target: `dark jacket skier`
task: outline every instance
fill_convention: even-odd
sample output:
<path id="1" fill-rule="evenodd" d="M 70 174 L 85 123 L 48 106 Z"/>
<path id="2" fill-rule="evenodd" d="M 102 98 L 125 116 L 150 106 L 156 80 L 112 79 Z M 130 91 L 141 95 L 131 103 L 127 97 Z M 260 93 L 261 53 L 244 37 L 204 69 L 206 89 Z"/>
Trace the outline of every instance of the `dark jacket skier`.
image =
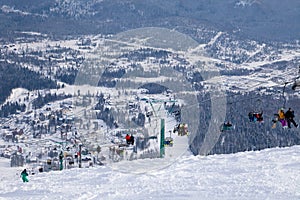
<path id="1" fill-rule="evenodd" d="M 25 168 L 21 173 L 21 177 L 23 181 L 24 182 L 28 182 L 29 181 L 27 177 L 28 175 L 27 171 L 26 170 Z"/>
<path id="2" fill-rule="evenodd" d="M 133 146 L 134 144 L 134 136 L 132 134 L 130 137 L 130 142 Z"/>
<path id="3" fill-rule="evenodd" d="M 287 112 L 286 111 L 285 116 L 287 120 L 288 124 L 288 128 L 291 128 L 291 121 L 295 127 L 298 127 L 298 123 L 297 125 L 295 121 L 294 120 L 295 115 L 294 117 L 294 112 L 290 107 Z"/>

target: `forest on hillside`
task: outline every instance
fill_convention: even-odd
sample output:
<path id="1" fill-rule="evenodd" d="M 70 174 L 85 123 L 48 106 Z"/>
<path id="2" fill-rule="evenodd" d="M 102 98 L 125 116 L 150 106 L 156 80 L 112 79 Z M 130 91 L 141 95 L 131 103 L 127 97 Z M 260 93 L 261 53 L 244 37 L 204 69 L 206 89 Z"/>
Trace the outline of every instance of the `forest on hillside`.
<path id="1" fill-rule="evenodd" d="M 0 99 L 0 104 L 2 104 L 11 93 L 12 89 L 17 88 L 24 88 L 28 90 L 47 89 L 45 88 L 52 89 L 57 87 L 56 81 L 54 81 L 48 78 L 46 78 L 36 72 L 27 69 L 19 66 L 18 65 L 5 62 L 1 61 L 3 62 L 0 62 L 0 94 L 1 92 Z"/>

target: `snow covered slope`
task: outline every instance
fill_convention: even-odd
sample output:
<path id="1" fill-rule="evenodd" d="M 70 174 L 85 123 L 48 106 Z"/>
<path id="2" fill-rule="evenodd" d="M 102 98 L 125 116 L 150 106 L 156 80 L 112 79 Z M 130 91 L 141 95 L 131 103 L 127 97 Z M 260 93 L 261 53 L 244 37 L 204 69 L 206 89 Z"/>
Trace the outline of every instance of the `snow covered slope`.
<path id="1" fill-rule="evenodd" d="M 259 151 L 238 153 L 229 155 L 199 156 L 185 156 L 173 164 L 166 166 L 163 159 L 140 160 L 118 163 L 111 165 L 86 169 L 75 169 L 38 174 L 29 176 L 29 183 L 22 183 L 19 175 L 22 169 L 20 168 L 9 168 L 8 160 L 0 158 L 0 199 L 118 199 L 212 199 L 287 199 L 300 199 L 300 164 L 300 145 L 288 148 L 278 148 Z M 130 168 L 133 171 L 124 172 L 117 169 L 121 166 Z M 150 167 L 157 166 L 156 170 L 146 172 Z"/>

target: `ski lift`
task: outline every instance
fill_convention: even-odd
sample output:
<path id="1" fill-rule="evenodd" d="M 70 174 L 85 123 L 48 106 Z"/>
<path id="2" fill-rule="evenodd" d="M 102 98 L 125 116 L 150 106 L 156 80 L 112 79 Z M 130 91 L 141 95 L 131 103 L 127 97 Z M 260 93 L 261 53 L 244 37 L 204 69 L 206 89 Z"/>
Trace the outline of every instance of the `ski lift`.
<path id="1" fill-rule="evenodd" d="M 220 130 L 221 132 L 226 131 L 233 130 L 235 128 L 232 124 L 232 123 L 228 121 L 226 122 L 225 122 L 221 125 Z"/>
<path id="2" fill-rule="evenodd" d="M 259 98 L 256 103 L 256 107 L 259 108 L 255 111 L 254 109 L 254 111 L 250 111 L 248 114 L 248 115 L 250 122 L 255 122 L 262 123 L 263 121 L 263 112 L 261 108 L 261 101 Z"/>
<path id="3" fill-rule="evenodd" d="M 284 108 L 280 108 L 277 114 L 276 112 L 274 115 L 274 117 L 272 121 L 273 123 L 272 128 L 276 128 L 277 122 L 280 122 L 282 126 L 282 128 L 286 129 L 288 126 L 286 119 L 284 119 L 280 113 L 283 113 L 284 116 Z"/>
<path id="4" fill-rule="evenodd" d="M 263 113 L 262 111 L 260 112 L 251 112 L 253 111 L 249 112 L 248 116 L 250 121 L 251 122 L 255 122 L 262 123 L 263 121 L 263 115 L 262 117 Z"/>
<path id="5" fill-rule="evenodd" d="M 229 120 L 225 121 L 222 125 L 221 123 L 220 130 L 221 132 L 226 131 L 233 130 L 235 128 L 234 125 L 229 121 L 231 120 Z M 230 112 L 229 110 L 230 117 L 232 120 L 232 103 L 229 104 L 230 108 Z"/>
<path id="6" fill-rule="evenodd" d="M 287 124 L 287 122 L 285 118 L 284 117 L 285 112 L 284 111 L 286 103 L 286 99 L 285 94 L 286 85 L 290 83 L 291 82 L 285 82 L 284 85 L 282 93 L 282 97 L 284 101 L 283 104 L 282 108 L 279 109 L 277 113 L 275 113 L 272 121 L 273 123 L 272 128 L 276 128 L 277 122 L 280 122 L 282 126 L 284 129 L 288 127 Z"/>
<path id="7" fill-rule="evenodd" d="M 166 137 L 164 141 L 164 146 L 173 147 L 173 138 L 171 137 Z"/>
<path id="8" fill-rule="evenodd" d="M 169 130 L 170 136 L 165 138 L 164 142 L 164 146 L 171 147 L 173 147 L 173 138 L 171 136 L 172 132 L 173 131 Z"/>
<path id="9" fill-rule="evenodd" d="M 282 98 L 283 96 L 284 102 L 282 108 L 284 109 L 286 104 L 286 100 L 285 93 L 286 85 L 291 82 L 285 82 L 284 85 L 282 93 Z"/>
<path id="10" fill-rule="evenodd" d="M 275 113 L 272 121 L 273 123 L 272 128 L 276 128 L 277 121 L 278 122 L 280 122 L 283 128 L 286 129 L 288 126 L 286 119 L 284 117 L 284 111 L 286 103 L 285 91 L 286 87 L 287 84 L 291 83 L 291 81 L 289 82 L 285 82 L 284 85 L 283 89 L 282 96 L 284 100 L 283 107 L 279 109 L 278 113 Z M 299 70 L 298 72 L 299 76 L 295 78 L 292 88 L 293 90 L 297 90 L 295 89 L 300 86 L 300 67 L 299 65 Z"/>

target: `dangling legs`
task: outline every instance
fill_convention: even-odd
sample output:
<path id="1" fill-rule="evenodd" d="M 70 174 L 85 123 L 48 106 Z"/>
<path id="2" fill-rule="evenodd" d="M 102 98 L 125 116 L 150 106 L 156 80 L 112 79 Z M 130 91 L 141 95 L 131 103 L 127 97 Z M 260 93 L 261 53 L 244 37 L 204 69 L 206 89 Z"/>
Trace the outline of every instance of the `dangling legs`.
<path id="1" fill-rule="evenodd" d="M 292 119 L 291 117 L 290 122 L 292 122 L 295 127 L 298 127 L 298 123 L 297 125 L 293 118 Z"/>
<path id="2" fill-rule="evenodd" d="M 281 119 L 279 120 L 281 123 L 283 128 L 287 127 L 287 123 L 285 119 Z"/>
<path id="3" fill-rule="evenodd" d="M 291 119 L 287 119 L 288 128 L 291 128 Z"/>
<path id="4" fill-rule="evenodd" d="M 272 121 L 273 123 L 272 128 L 276 128 L 276 125 L 279 119 L 277 118 L 279 117 L 278 114 L 274 114 L 274 119 Z"/>

